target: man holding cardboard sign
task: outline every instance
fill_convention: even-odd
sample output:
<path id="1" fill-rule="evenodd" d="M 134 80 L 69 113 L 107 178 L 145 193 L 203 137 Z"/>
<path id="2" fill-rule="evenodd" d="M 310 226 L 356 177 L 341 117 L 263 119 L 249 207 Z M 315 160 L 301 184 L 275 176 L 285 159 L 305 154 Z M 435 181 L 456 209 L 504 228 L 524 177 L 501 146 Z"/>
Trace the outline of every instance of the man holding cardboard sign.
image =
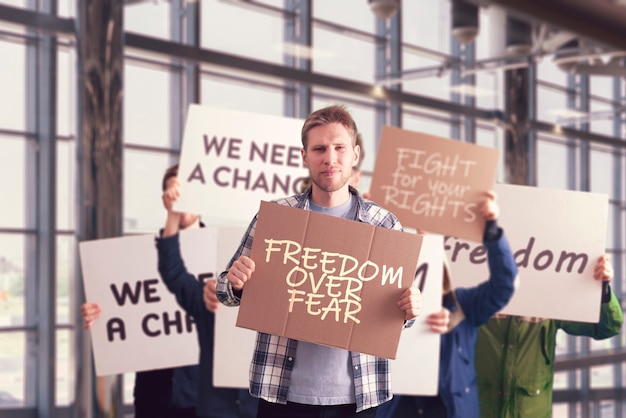
<path id="1" fill-rule="evenodd" d="M 377 406 L 391 398 L 389 368 L 388 359 L 259 332 L 250 375 L 250 391 L 253 396 L 260 398 L 258 417 L 317 417 L 322 416 L 345 417 L 374 417 Z M 343 106 L 331 106 L 312 113 L 306 120 L 302 129 L 302 158 L 312 180 L 312 186 L 302 194 L 283 199 L 277 203 L 301 209 L 322 212 L 328 215 L 354 220 L 393 230 L 402 230 L 402 226 L 394 215 L 372 202 L 363 200 L 356 190 L 348 184 L 354 166 L 359 162 L 360 149 L 356 144 L 357 125 Z M 246 283 L 254 278 L 255 262 L 250 256 L 257 223 L 256 216 L 227 268 L 219 277 L 217 293 L 222 303 L 232 306 L 239 305 Z M 401 294 L 397 304 L 408 324 L 421 313 L 421 295 L 418 289 L 412 286 Z"/>

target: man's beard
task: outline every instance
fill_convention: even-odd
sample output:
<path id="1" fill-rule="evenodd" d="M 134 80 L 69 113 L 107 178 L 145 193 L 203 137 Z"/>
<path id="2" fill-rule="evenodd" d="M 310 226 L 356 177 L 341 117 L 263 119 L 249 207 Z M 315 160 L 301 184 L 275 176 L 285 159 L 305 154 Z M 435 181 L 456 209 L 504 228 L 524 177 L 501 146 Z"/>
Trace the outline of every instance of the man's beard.
<path id="1" fill-rule="evenodd" d="M 342 181 L 339 183 L 334 182 L 330 182 L 326 184 L 321 184 L 316 178 L 312 177 L 311 178 L 313 183 L 321 190 L 325 192 L 334 192 L 341 189 L 349 182 L 350 178 L 348 177 L 342 177 Z"/>

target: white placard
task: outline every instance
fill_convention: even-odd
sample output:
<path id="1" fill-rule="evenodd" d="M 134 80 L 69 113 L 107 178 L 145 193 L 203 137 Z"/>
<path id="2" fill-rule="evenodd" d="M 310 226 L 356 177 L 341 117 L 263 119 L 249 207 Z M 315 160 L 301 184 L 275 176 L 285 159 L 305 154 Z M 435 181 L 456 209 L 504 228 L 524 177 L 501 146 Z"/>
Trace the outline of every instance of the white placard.
<path id="1" fill-rule="evenodd" d="M 158 272 L 157 255 L 154 235 L 140 235 L 81 242 L 79 247 L 86 301 L 100 304 L 102 315 L 92 324 L 91 333 L 96 373 L 99 376 L 197 364 L 199 357 L 197 334 L 194 322 L 178 305 L 176 300 L 163 283 Z M 181 231 L 180 236 L 181 252 L 187 268 L 193 275 L 216 274 L 215 258 L 217 231 L 214 227 L 194 230 Z"/>
<path id="2" fill-rule="evenodd" d="M 503 184 L 496 184 L 494 188 L 500 208 L 499 225 L 503 227 L 519 268 L 518 286 L 510 302 L 501 312 L 505 314 L 586 322 L 597 322 L 599 318 L 601 298 L 601 283 L 593 279 L 593 272 L 598 258 L 605 252 L 608 215 L 608 196 L 604 194 Z M 489 275 L 485 252 L 481 252 L 482 245 L 447 237 L 445 244 L 446 252 L 451 265 L 451 279 L 454 287 L 466 287 L 475 285 L 487 279 Z"/>
<path id="3" fill-rule="evenodd" d="M 204 221 L 208 224 L 222 224 L 227 221 L 248 223 L 256 213 L 260 200 L 271 200 L 299 193 L 302 182 L 308 177 L 308 171 L 302 165 L 300 132 L 303 124 L 303 120 L 191 104 L 189 108 L 184 132 L 178 176 L 181 184 L 181 198 L 174 204 L 177 211 L 202 214 Z"/>
<path id="4" fill-rule="evenodd" d="M 431 331 L 429 326 L 426 322 L 428 315 L 440 311 L 442 303 L 443 271 L 443 236 L 427 234 L 423 240 L 418 261 L 418 268 L 427 268 L 424 283 L 422 288 L 423 300 L 422 312 L 413 325 L 402 332 L 395 360 L 391 360 L 391 374 L 392 392 L 397 395 L 416 395 L 433 396 L 437 394 L 438 390 L 440 343 L 440 334 Z"/>
<path id="5" fill-rule="evenodd" d="M 218 387 L 226 387 L 249 388 L 249 371 L 255 344 L 256 332 L 248 329 L 236 327 L 236 322 L 239 308 L 220 305 L 215 316 L 215 332 L 213 374 L 213 386 Z M 225 225 L 219 227 L 219 238 L 218 259 L 219 273 L 224 270 L 239 245 L 248 225 Z"/>

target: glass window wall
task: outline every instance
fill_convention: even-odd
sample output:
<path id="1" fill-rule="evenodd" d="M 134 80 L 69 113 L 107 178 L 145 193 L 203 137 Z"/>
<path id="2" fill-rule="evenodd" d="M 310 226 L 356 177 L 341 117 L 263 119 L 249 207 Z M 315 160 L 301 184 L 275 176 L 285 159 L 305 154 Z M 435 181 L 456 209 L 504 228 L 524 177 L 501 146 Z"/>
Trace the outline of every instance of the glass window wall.
<path id="1" fill-rule="evenodd" d="M 187 103 L 196 101 L 202 104 L 281 116 L 296 114 L 299 99 L 312 109 L 335 103 L 345 104 L 352 113 L 365 140 L 361 190 L 369 189 L 382 126 L 393 123 L 409 130 L 459 139 L 502 150 L 498 181 L 505 181 L 505 129 L 499 117 L 504 111 L 504 70 L 478 71 L 473 79 L 460 68 L 443 68 L 472 50 L 456 46 L 450 34 L 450 3 L 436 0 L 401 2 L 399 50 L 391 49 L 392 36 L 378 32 L 381 27 L 365 2 L 345 2 L 339 13 L 334 0 L 315 0 L 306 23 L 312 30 L 311 48 L 294 45 L 298 29 L 290 33 L 298 17 L 286 8 L 294 3 L 277 0 L 208 0 L 204 1 L 127 1 L 124 7 L 124 30 L 144 37 L 193 44 L 194 35 L 200 40 L 193 58 L 178 49 L 154 50 L 144 44 L 124 50 L 123 155 L 123 232 L 155 234 L 164 223 L 160 182 L 164 170 L 178 159 Z M 55 318 L 54 403 L 67 416 L 76 416 L 79 352 L 76 347 L 78 309 L 82 299 L 76 235 L 79 202 L 77 141 L 81 111 L 78 99 L 77 39 L 58 39 L 55 55 L 56 85 L 34 84 L 30 80 L 46 80 L 35 57 L 45 35 L 36 28 L 26 28 L 0 19 L 0 91 L 0 175 L 7 180 L 2 195 L 11 203 L 0 206 L 0 396 L 0 409 L 36 410 L 38 380 L 44 376 L 36 350 L 42 331 L 36 317 L 42 279 L 55 280 L 54 309 Z M 538 187 L 592 191 L 609 195 L 610 208 L 606 243 L 616 274 L 612 288 L 623 301 L 626 284 L 626 150 L 622 104 L 626 97 L 624 82 L 616 78 L 567 74 L 547 55 L 535 63 L 529 80 L 537 98 L 530 103 L 531 123 L 532 159 Z M 614 350 L 625 353 L 626 339 L 623 332 L 614 338 L 600 341 L 558 333 L 557 362 L 565 355 L 576 357 L 581 366 L 555 373 L 554 417 L 574 417 L 621 417 L 626 406 L 622 397 L 589 401 L 568 397 L 568 393 L 586 393 L 623 386 L 626 376 L 626 362 L 590 364 L 586 358 Z M 38 93 L 56 90 L 53 108 L 56 157 L 50 175 L 55 175 L 56 236 L 53 245 L 55 271 L 38 276 L 35 269 L 41 252 L 51 250 L 39 241 L 41 204 L 42 159 L 40 139 L 47 134 L 35 120 Z M 403 95 L 399 102 L 385 99 L 376 79 L 377 70 L 390 62 L 399 62 L 402 71 L 423 73 L 392 86 Z M 310 58 L 311 82 L 293 78 L 293 58 Z M 493 46 L 482 36 L 489 31 L 486 25 L 477 39 L 473 59 L 489 59 Z M 126 411 L 132 411 L 133 373 L 124 374 L 123 395 Z M 76 14 L 76 1 L 57 1 L 58 17 L 73 19 Z M 29 9 L 32 2 L 0 0 L 0 5 Z M 207 52 L 218 52 L 225 60 L 216 63 L 203 60 Z M 475 111 L 493 111 L 490 118 L 473 117 Z M 195 10 L 199 10 L 199 27 L 188 26 L 194 19 Z M 344 80 L 354 81 L 372 89 L 361 89 Z M 481 26 L 489 15 L 481 9 Z M 20 412 L 9 412 L 7 418 L 18 417 Z M 580 134 L 563 135 L 565 128 Z M 377 53 L 384 46 L 388 55 Z"/>

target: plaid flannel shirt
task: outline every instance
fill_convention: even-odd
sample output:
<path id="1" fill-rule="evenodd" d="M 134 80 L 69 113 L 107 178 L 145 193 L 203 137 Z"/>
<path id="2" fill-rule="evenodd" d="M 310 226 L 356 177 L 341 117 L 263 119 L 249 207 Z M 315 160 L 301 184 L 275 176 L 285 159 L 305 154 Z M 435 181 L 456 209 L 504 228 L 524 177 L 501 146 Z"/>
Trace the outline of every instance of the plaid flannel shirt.
<path id="1" fill-rule="evenodd" d="M 250 368 L 250 395 L 276 403 L 286 404 L 291 373 L 295 360 L 298 341 L 284 337 L 258 332 L 252 362 Z M 351 352 L 357 412 L 379 405 L 391 399 L 389 359 L 359 353 Z M 228 306 L 239 306 L 240 296 L 235 293 L 226 277 L 227 271 L 240 256 L 250 254 L 257 221 L 258 213 L 252 220 L 242 241 L 227 267 L 218 277 L 217 295 L 221 302 Z M 395 230 L 403 230 L 400 222 L 393 214 L 370 201 L 363 200 L 354 188 L 350 187 L 350 192 L 357 197 L 358 204 L 357 217 L 359 221 L 377 226 Z M 310 187 L 305 193 L 275 201 L 276 203 L 310 211 Z M 405 328 L 411 326 L 415 320 L 405 322 Z"/>

